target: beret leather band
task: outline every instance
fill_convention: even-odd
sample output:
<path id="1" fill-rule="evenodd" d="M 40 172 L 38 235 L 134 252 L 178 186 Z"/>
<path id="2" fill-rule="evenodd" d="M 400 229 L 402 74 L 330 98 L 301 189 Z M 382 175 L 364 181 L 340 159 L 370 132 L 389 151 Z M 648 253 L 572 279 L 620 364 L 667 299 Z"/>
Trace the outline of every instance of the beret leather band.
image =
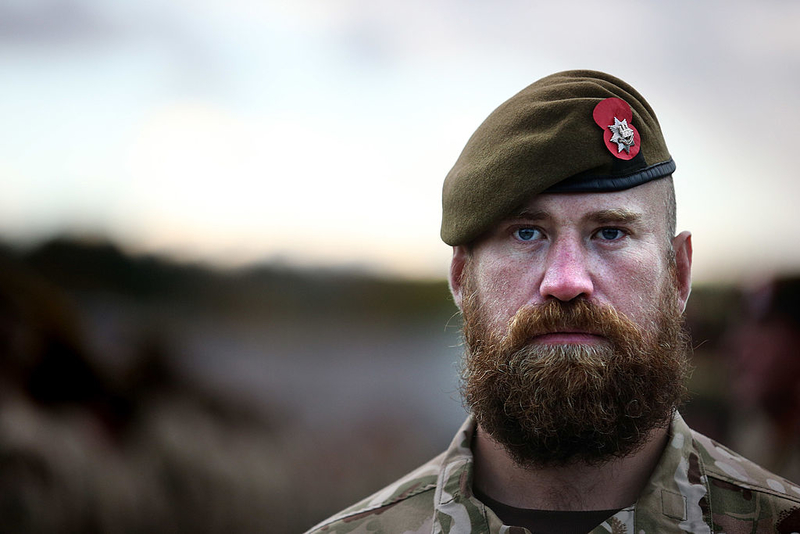
<path id="1" fill-rule="evenodd" d="M 609 192 L 627 189 L 673 174 L 675 168 L 653 109 L 635 89 L 620 79 L 598 71 L 578 70 L 557 73 L 538 80 L 515 95 L 495 109 L 471 136 L 458 159 L 446 177 L 443 185 L 441 238 L 449 245 L 462 245 L 474 241 L 534 196 L 541 193 Z"/>
<path id="2" fill-rule="evenodd" d="M 567 193 L 590 192 L 610 192 L 628 189 L 671 174 L 676 170 L 676 163 L 670 157 L 668 161 L 656 164 L 629 175 L 617 177 L 611 176 L 578 175 L 561 181 L 542 192 L 546 193 Z"/>

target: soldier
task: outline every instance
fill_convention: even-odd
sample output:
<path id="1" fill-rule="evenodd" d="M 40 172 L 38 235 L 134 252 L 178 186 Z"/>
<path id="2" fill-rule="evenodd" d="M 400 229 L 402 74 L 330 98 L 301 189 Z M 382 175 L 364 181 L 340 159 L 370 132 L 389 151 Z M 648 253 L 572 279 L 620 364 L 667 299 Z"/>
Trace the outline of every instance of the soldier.
<path id="1" fill-rule="evenodd" d="M 791 532 L 800 531 L 800 489 L 690 429 L 676 410 L 684 395 L 688 346 L 681 319 L 690 292 L 692 249 L 690 233 L 675 234 L 675 205 L 672 174 L 675 169 L 653 110 L 635 89 L 615 77 L 590 70 L 557 73 L 535 82 L 497 108 L 474 133 L 444 182 L 441 238 L 454 249 L 449 284 L 463 316 L 466 354 L 462 374 L 462 395 L 471 414 L 445 452 L 392 485 L 316 526 L 309 532 L 474 533 L 526 532 L 536 533 Z"/>

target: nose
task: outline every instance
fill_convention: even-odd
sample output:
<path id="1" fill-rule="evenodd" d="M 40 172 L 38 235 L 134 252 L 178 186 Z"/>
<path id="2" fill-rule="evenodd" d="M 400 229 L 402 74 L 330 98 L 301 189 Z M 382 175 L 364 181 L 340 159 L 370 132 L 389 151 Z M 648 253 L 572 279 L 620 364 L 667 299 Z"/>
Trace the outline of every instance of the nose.
<path id="1" fill-rule="evenodd" d="M 565 237 L 565 238 L 555 241 L 548 252 L 544 274 L 540 286 L 540 295 L 545 300 L 554 298 L 566 302 L 580 297 L 585 298 L 591 297 L 594 288 L 583 248 L 578 240 Z"/>

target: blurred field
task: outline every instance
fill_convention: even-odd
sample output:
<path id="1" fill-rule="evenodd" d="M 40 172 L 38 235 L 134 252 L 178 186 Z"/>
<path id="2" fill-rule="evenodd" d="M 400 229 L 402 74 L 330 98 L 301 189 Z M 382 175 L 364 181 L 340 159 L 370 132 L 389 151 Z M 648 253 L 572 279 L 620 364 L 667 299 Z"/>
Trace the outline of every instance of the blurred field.
<path id="1" fill-rule="evenodd" d="M 465 416 L 458 396 L 459 320 L 444 281 L 390 280 L 365 273 L 299 270 L 276 264 L 225 272 L 199 265 L 183 265 L 152 257 L 129 257 L 110 243 L 58 239 L 29 250 L 2 249 L 0 331 L 3 350 L 0 419 L 0 512 L 13 532 L 301 532 L 319 520 L 375 490 L 443 449 Z M 727 382 L 726 330 L 739 312 L 740 292 L 731 286 L 695 288 L 688 313 L 696 345 L 692 400 L 684 411 L 690 423 L 715 438 L 725 441 L 733 414 Z"/>

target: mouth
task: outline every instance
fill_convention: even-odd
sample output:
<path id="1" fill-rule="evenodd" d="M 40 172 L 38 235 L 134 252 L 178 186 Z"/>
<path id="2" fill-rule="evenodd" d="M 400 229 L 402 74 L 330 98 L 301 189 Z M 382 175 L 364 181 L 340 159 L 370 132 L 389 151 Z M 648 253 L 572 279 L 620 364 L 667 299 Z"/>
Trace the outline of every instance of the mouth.
<path id="1" fill-rule="evenodd" d="M 591 345 L 604 343 L 608 341 L 604 336 L 593 332 L 583 331 L 557 331 L 550 332 L 536 336 L 531 340 L 533 344 L 552 345 L 578 344 L 585 345 Z"/>

